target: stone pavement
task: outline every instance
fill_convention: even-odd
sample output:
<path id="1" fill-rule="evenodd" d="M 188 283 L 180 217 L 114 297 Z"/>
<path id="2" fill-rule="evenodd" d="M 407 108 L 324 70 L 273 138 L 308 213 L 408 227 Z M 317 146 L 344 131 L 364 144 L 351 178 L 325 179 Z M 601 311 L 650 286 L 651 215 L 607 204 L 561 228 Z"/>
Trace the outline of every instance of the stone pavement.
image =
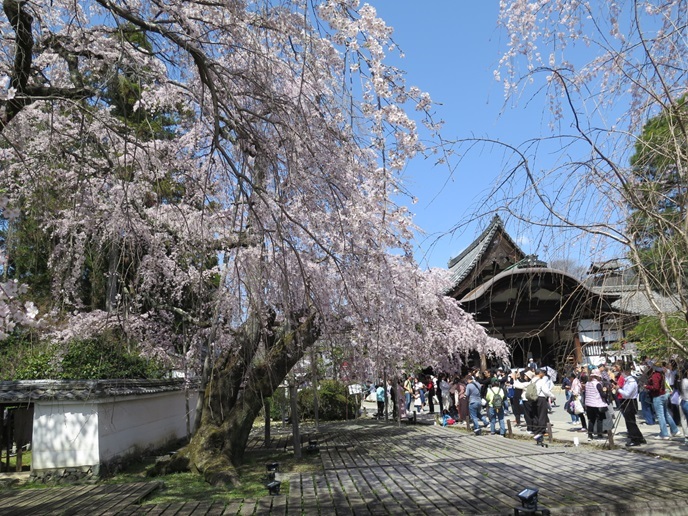
<path id="1" fill-rule="evenodd" d="M 587 445 L 575 446 L 570 442 L 556 440 L 546 448 L 525 437 L 509 439 L 491 435 L 475 436 L 464 428 L 445 428 L 440 426 L 402 424 L 364 419 L 351 422 L 321 424 L 318 438 L 322 471 L 306 473 L 278 473 L 284 487 L 280 495 L 262 497 L 256 500 L 239 500 L 230 504 L 192 502 L 173 504 L 139 505 L 132 503 L 108 503 L 106 512 L 98 512 L 93 504 L 70 506 L 65 495 L 58 514 L 152 514 L 199 515 L 278 514 L 283 515 L 512 514 L 518 504 L 517 493 L 527 487 L 539 488 L 539 502 L 556 514 L 650 514 L 675 515 L 688 514 L 688 464 L 679 457 L 670 460 L 644 453 L 632 453 L 624 449 L 607 450 Z M 5 491 L 0 498 L 0 514 L 13 514 L 12 507 L 20 507 L 28 514 L 57 514 L 33 509 L 31 499 L 40 499 L 46 490 Z M 48 507 L 44 498 L 40 509 Z"/>
<path id="2" fill-rule="evenodd" d="M 587 432 L 581 430 L 580 424 L 571 424 L 570 415 L 564 411 L 565 395 L 558 386 L 553 390 L 557 397 L 557 403 L 549 417 L 552 427 L 551 441 L 546 439 L 547 443 L 553 442 L 573 445 L 575 440 L 578 440 L 580 446 L 609 447 L 609 440 L 587 442 Z M 669 440 L 656 440 L 660 428 L 656 425 L 645 425 L 644 421 L 638 418 L 639 427 L 647 441 L 646 445 L 630 449 L 634 452 L 643 453 L 672 459 L 688 461 L 688 450 L 680 423 L 678 421 L 680 436 Z M 614 447 L 623 448 L 627 441 L 625 422 L 622 415 L 615 410 L 614 416 L 615 420 L 615 430 L 612 438 Z M 510 420 L 513 437 L 526 439 L 530 438 L 526 432 L 525 426 L 517 428 L 513 415 L 509 415 L 506 419 Z M 374 414 L 377 409 L 376 402 L 363 402 L 366 414 Z M 417 419 L 423 422 L 431 422 L 436 418 L 425 413 L 417 415 Z"/>

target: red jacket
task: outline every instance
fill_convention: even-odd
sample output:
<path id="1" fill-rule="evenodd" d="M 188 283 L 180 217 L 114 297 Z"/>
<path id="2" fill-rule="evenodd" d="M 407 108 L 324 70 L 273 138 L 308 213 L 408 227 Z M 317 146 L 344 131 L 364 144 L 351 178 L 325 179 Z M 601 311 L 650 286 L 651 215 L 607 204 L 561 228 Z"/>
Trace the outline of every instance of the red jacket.
<path id="1" fill-rule="evenodd" d="M 648 380 L 645 386 L 646 390 L 650 396 L 655 397 L 665 394 L 665 385 L 664 376 L 663 372 L 658 371 L 654 371 Z"/>

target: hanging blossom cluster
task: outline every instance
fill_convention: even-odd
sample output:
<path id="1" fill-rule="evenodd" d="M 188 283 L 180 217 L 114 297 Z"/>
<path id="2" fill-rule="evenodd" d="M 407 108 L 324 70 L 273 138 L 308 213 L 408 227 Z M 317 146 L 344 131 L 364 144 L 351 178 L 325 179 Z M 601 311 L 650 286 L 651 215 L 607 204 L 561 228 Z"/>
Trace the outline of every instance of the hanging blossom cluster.
<path id="1" fill-rule="evenodd" d="M 517 95 L 522 80 L 534 81 L 534 73 L 543 71 L 550 86 L 550 108 L 555 117 L 561 117 L 568 97 L 580 95 L 587 103 L 587 113 L 599 112 L 617 105 L 622 98 L 630 107 L 621 115 L 627 128 L 636 133 L 648 118 L 686 93 L 685 73 L 688 56 L 685 50 L 685 28 L 688 21 L 688 6 L 685 0 L 658 1 L 654 0 L 595 2 L 580 0 L 501 0 L 499 21 L 508 36 L 508 46 L 495 73 L 495 78 L 504 84 L 505 93 L 509 98 Z"/>
<path id="2" fill-rule="evenodd" d="M 503 360 L 510 354 L 505 342 L 489 337 L 482 326 L 476 323 L 471 315 L 464 311 L 456 300 L 443 294 L 449 279 L 447 270 L 439 269 L 424 271 L 409 268 L 401 257 L 390 257 L 381 268 L 375 271 L 375 277 L 383 284 L 391 284 L 402 290 L 382 293 L 374 288 L 374 282 L 362 285 L 358 292 L 363 309 L 356 312 L 355 316 L 362 318 L 349 326 L 353 329 L 351 337 L 355 345 L 349 357 L 351 369 L 357 371 L 360 378 L 370 374 L 370 370 L 385 371 L 391 374 L 398 373 L 400 365 L 408 371 L 429 365 L 442 370 L 458 370 L 472 352 L 484 353 L 487 357 Z M 401 334 L 399 328 L 406 328 Z"/>
<path id="3" fill-rule="evenodd" d="M 37 321 L 38 310 L 32 301 L 26 301 L 22 304 L 19 298 L 27 292 L 26 286 L 20 284 L 15 279 L 10 281 L 0 282 L 0 340 L 4 339 L 14 330 L 17 325 L 27 327 L 36 325 Z M 0 253 L 0 268 L 6 267 L 6 258 Z"/>
<path id="4" fill-rule="evenodd" d="M 120 328 L 149 354 L 197 362 L 206 354 L 237 350 L 237 335 L 253 317 L 262 320 L 264 336 L 315 318 L 322 338 L 344 336 L 348 345 L 381 362 L 434 356 L 428 342 L 443 346 L 456 358 L 474 348 L 495 356 L 504 354 L 504 343 L 494 342 L 452 301 L 445 298 L 435 273 L 422 273 L 410 257 L 413 226 L 409 212 L 389 200 L 404 163 L 422 149 L 408 106 L 427 113 L 432 106 L 430 96 L 405 84 L 402 72 L 385 64 L 385 52 L 394 50 L 390 30 L 371 8 L 352 1 L 322 1 L 314 11 L 294 3 L 253 1 L 216 3 L 189 1 L 171 3 L 55 0 L 32 3 L 32 18 L 37 39 L 32 65 L 35 75 L 19 78 L 11 59 L 0 62 L 24 103 L 0 102 L 3 138 L 12 143 L 3 150 L 0 176 L 12 204 L 33 215 L 50 246 L 49 266 L 54 300 L 55 339 L 68 339 L 113 324 Z M 346 89 L 353 73 L 362 86 Z M 7 20 L 2 21 L 3 33 L 15 33 Z M 14 55 L 7 39 L 4 55 Z M 53 93 L 47 105 L 45 87 Z"/>
<path id="5" fill-rule="evenodd" d="M 35 327 L 38 323 L 38 309 L 32 301 L 22 301 L 28 290 L 26 285 L 20 283 L 15 279 L 0 281 L 0 341 L 12 333 L 17 325 L 25 327 Z M 0 215 L 9 222 L 16 220 L 19 215 L 19 209 L 8 207 L 8 198 L 0 195 Z M 8 263 L 7 256 L 3 249 L 0 249 L 0 274 L 6 279 Z"/>
<path id="6" fill-rule="evenodd" d="M 632 185 L 638 180 L 629 161 L 636 150 L 648 144 L 642 137 L 644 125 L 661 114 L 680 112 L 687 92 L 688 54 L 685 50 L 688 4 L 686 0 L 648 0 L 599 2 L 579 0 L 501 0 L 499 22 L 508 36 L 508 44 L 494 76 L 504 84 L 506 96 L 515 101 L 533 82 L 538 92 L 545 93 L 550 125 L 543 135 L 531 135 L 535 139 L 516 147 L 509 141 L 509 148 L 514 151 L 515 169 L 523 172 L 524 183 L 509 169 L 509 179 L 501 187 L 501 203 L 524 220 L 546 227 L 569 228 L 566 241 L 569 249 L 572 238 L 590 240 L 582 246 L 600 255 L 633 253 L 635 238 L 628 223 L 633 210 L 648 211 L 648 205 Z M 686 141 L 682 130 L 670 135 L 673 142 Z M 536 163 L 542 156 L 547 166 Z"/>

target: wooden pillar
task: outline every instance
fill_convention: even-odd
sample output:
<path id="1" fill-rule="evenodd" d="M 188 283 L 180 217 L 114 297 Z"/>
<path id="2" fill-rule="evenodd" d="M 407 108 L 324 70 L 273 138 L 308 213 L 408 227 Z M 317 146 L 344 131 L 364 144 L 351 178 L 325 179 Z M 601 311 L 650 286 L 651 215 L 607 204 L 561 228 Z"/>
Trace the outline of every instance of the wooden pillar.
<path id="1" fill-rule="evenodd" d="M 313 394 L 314 408 L 315 426 L 315 430 L 318 431 L 319 429 L 319 408 L 318 385 L 317 356 L 315 352 L 315 346 L 311 346 L 311 361 L 313 381 Z"/>
<path id="2" fill-rule="evenodd" d="M 583 355 L 582 348 L 578 332 L 574 332 L 574 355 L 576 363 L 575 365 L 583 364 Z"/>
<path id="3" fill-rule="evenodd" d="M 301 448 L 301 442 L 299 430 L 299 418 L 297 400 L 297 385 L 295 381 L 290 387 L 291 416 L 292 420 L 293 441 L 294 451 L 294 455 L 296 459 L 300 459 L 302 457 Z"/>
<path id="4" fill-rule="evenodd" d="M 285 406 L 287 398 L 288 390 L 289 389 L 286 385 L 284 388 L 284 397 L 281 403 L 280 404 L 280 411 L 282 424 L 282 428 L 285 428 L 286 424 L 286 419 Z"/>
<path id="5" fill-rule="evenodd" d="M 264 398 L 264 415 L 265 419 L 264 432 L 264 441 L 266 447 L 270 447 L 271 437 L 271 407 L 270 398 Z"/>
<path id="6" fill-rule="evenodd" d="M 384 369 L 383 374 L 383 385 L 385 393 L 384 400 L 385 400 L 384 405 L 384 415 L 385 421 L 389 421 L 389 398 L 387 390 L 387 374 L 386 369 Z"/>

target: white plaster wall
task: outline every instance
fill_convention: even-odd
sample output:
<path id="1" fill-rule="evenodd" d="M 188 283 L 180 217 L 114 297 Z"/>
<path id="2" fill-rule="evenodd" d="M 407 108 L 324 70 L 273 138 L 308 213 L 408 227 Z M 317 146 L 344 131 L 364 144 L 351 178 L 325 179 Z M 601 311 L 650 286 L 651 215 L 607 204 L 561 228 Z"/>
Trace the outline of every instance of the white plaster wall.
<path id="1" fill-rule="evenodd" d="M 135 452 L 141 449 L 158 447 L 172 440 L 187 437 L 185 394 L 183 390 L 144 396 L 132 396 L 120 399 L 101 399 L 98 404 L 100 463 L 107 461 L 114 457 Z M 189 416 L 192 424 L 194 416 L 197 392 L 190 392 L 189 408 L 191 412 Z"/>
<path id="2" fill-rule="evenodd" d="M 186 407 L 184 390 L 142 396 L 99 399 L 87 402 L 37 401 L 34 405 L 32 444 L 32 470 L 38 470 L 100 465 L 115 457 L 148 448 L 160 446 L 172 440 L 186 437 Z M 189 395 L 190 421 L 194 419 L 197 392 L 191 391 Z"/>
<path id="3" fill-rule="evenodd" d="M 53 401 L 35 403 L 34 410 L 32 440 L 32 469 L 36 470 L 95 465 L 99 463 L 98 416 L 95 403 Z"/>

